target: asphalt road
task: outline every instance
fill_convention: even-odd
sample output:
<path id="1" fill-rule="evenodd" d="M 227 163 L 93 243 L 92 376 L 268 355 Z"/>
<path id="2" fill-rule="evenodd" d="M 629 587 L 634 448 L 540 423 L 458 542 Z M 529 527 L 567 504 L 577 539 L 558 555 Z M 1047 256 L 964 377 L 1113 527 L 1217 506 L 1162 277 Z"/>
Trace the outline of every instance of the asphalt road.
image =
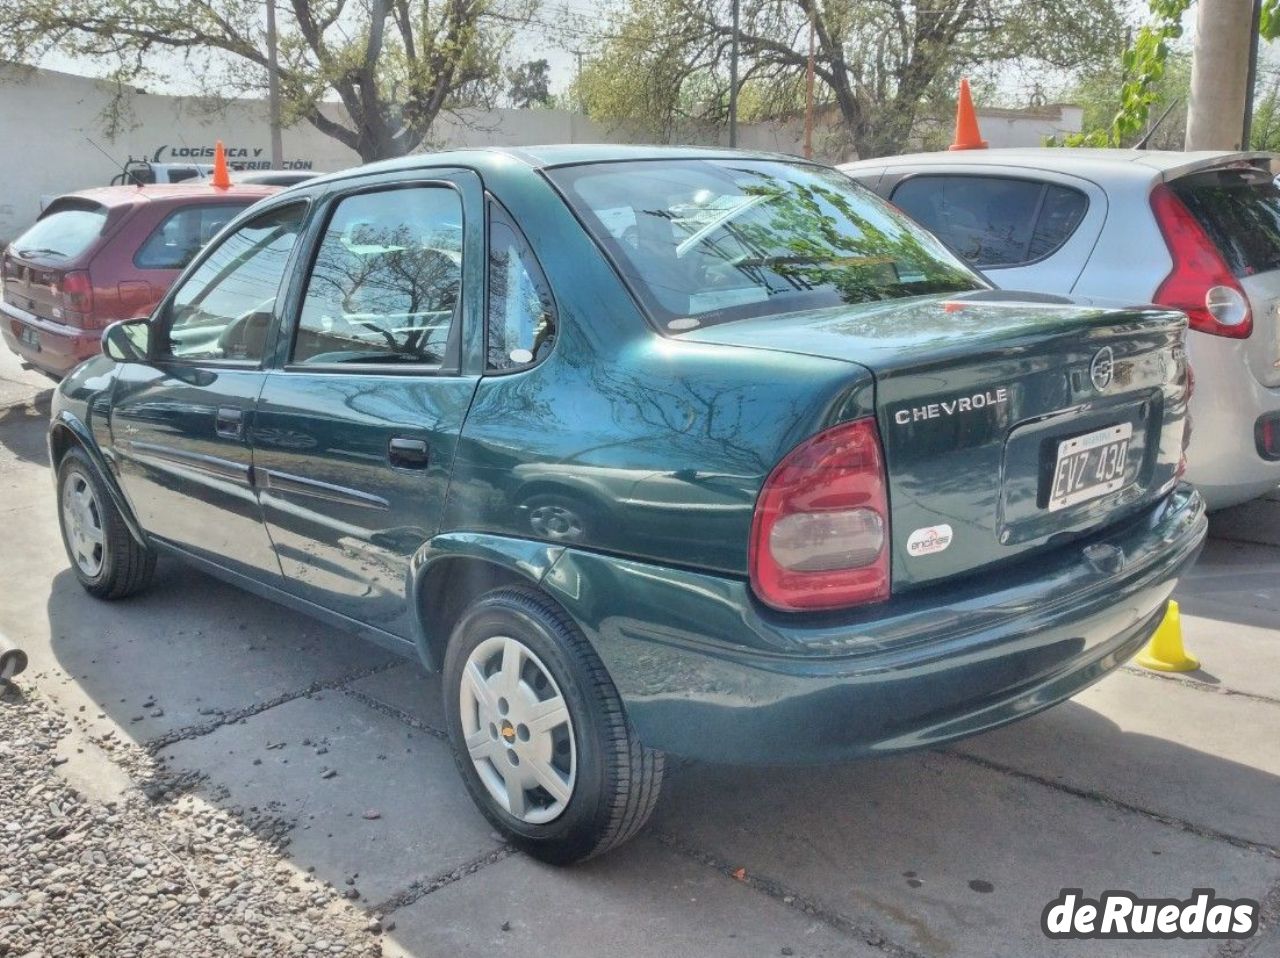
<path id="1" fill-rule="evenodd" d="M 1200 672 L 1169 678 L 1127 667 L 1076 698 L 1038 717 L 949 749 L 821 769 L 734 769 L 680 765 L 649 830 L 628 848 L 575 869 L 550 869 L 506 848 L 468 803 L 444 741 L 438 683 L 416 666 L 195 572 L 166 563 L 148 594 L 109 605 L 86 597 L 65 567 L 43 441 L 50 385 L 0 351 L 0 630 L 28 650 L 32 665 L 25 677 L 67 714 L 91 715 L 90 730 L 114 730 L 151 750 L 170 770 L 187 771 L 200 798 L 227 809 L 267 810 L 279 819 L 286 860 L 340 886 L 356 875 L 357 907 L 388 916 L 396 928 L 384 939 L 389 953 L 464 956 L 516 951 L 524 956 L 813 955 L 1026 958 L 1040 956 L 1280 956 L 1280 502 L 1264 502 L 1217 517 L 1205 557 L 1180 588 L 1187 642 L 1204 664 Z M 1214 887 L 1221 897 L 1262 900 L 1267 927 L 1250 942 L 1051 942 L 1040 934 L 1041 911 L 1065 887 L 1128 890 L 1147 897 L 1188 898 L 1193 888 Z M 103 755 L 101 768 L 72 763 L 84 785 L 142 786 Z"/>

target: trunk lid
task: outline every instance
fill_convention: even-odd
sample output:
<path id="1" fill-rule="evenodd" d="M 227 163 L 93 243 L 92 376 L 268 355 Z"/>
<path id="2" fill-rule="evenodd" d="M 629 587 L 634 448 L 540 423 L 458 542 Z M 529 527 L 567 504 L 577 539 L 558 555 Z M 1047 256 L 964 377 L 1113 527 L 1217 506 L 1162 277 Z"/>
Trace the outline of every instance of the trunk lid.
<path id="1" fill-rule="evenodd" d="M 876 383 L 876 413 L 888 471 L 894 592 L 1006 562 L 1026 552 L 1062 544 L 1132 514 L 1168 491 L 1176 478 L 1181 457 L 1186 401 L 1185 316 L 1169 310 L 1081 308 L 1061 299 L 992 291 L 946 298 L 930 297 L 722 324 L 685 334 L 695 340 L 816 355 L 858 364 L 871 371 Z M 1073 499 L 1070 490 L 1101 489 L 1095 497 Z"/>

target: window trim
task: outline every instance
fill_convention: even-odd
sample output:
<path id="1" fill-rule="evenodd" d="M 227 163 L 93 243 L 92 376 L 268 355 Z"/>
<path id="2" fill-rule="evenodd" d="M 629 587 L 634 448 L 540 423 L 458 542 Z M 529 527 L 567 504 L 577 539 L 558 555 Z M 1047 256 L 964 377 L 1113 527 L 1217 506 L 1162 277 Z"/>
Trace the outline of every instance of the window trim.
<path id="1" fill-rule="evenodd" d="M 148 343 L 147 362 L 168 367 L 197 368 L 207 366 L 230 369 L 262 370 L 266 368 L 273 352 L 274 333 L 279 328 L 281 317 L 280 306 L 290 287 L 300 246 L 308 230 L 312 201 L 310 197 L 292 197 L 261 209 L 253 204 L 225 226 L 216 243 L 211 240 L 182 271 L 172 284 L 153 315 Z M 276 306 L 264 346 L 263 355 L 257 360 L 203 358 L 195 359 L 159 353 L 160 344 L 166 340 L 172 324 L 172 306 L 178 292 L 192 276 L 225 240 L 248 224 L 264 216 L 273 214 L 291 207 L 298 207 L 300 211 L 298 233 L 285 265 L 276 296 Z"/>
<path id="2" fill-rule="evenodd" d="M 1014 262 L 985 264 L 972 263 L 927 224 L 919 221 L 919 225 L 931 232 L 968 265 L 980 272 L 988 270 L 1025 268 L 1043 263 L 1060 252 L 1075 235 L 1087 217 L 1092 207 L 1092 199 L 1086 191 L 1078 187 L 1060 181 L 1017 172 L 1011 174 L 979 172 L 942 172 L 933 169 L 904 174 L 894 183 L 886 199 L 897 206 L 894 198 L 901 187 L 909 182 L 922 178 L 961 178 L 1015 181 L 1041 185 L 1041 191 L 1036 203 L 1034 217 L 1024 250 L 1028 252 L 1047 196 L 1049 186 L 1056 186 L 1074 193 L 1083 198 L 1085 203 L 1082 215 L 1070 231 L 1052 248 L 1038 257 Z M 906 210 L 901 209 L 904 215 L 911 216 Z"/>
<path id="3" fill-rule="evenodd" d="M 305 252 L 305 269 L 296 269 L 298 286 L 296 299 L 290 310 L 286 350 L 280 364 L 280 372 L 292 373 L 412 376 L 458 376 L 461 372 L 462 329 L 466 283 L 465 237 L 468 231 L 465 196 L 462 186 L 450 179 L 436 175 L 421 179 L 384 181 L 366 184 L 326 196 L 322 202 L 316 224 L 308 230 L 311 239 Z M 356 196 L 400 190 L 445 187 L 458 196 L 462 224 L 463 250 L 462 277 L 443 362 L 439 364 L 322 363 L 297 363 L 292 360 L 308 286 L 328 225 L 343 201 Z"/>
<path id="4" fill-rule="evenodd" d="M 232 225 L 237 217 L 255 203 L 251 197 L 243 205 L 229 202 L 207 202 L 173 205 L 163 212 L 161 218 L 154 226 L 147 236 L 136 248 L 131 257 L 131 263 L 136 269 L 150 271 L 183 271 L 187 266 L 163 266 L 145 265 L 138 262 L 138 258 L 143 250 L 173 217 L 193 209 L 218 209 L 231 207 L 234 211 L 231 218 L 205 246 L 211 245 L 226 228 Z M 202 250 L 197 250 L 192 262 L 199 257 Z"/>
<path id="5" fill-rule="evenodd" d="M 485 191 L 485 232 L 484 295 L 483 366 L 481 375 L 487 377 L 504 376 L 526 372 L 543 364 L 555 353 L 562 338 L 559 333 L 561 310 L 548 276 L 531 244 L 515 218 L 501 201 L 490 192 Z M 490 321 L 490 261 L 492 250 L 492 220 L 495 209 L 502 216 L 532 261 L 550 300 L 551 311 L 556 333 L 550 350 L 541 359 L 535 358 L 531 363 L 505 368 L 490 368 L 488 357 Z"/>

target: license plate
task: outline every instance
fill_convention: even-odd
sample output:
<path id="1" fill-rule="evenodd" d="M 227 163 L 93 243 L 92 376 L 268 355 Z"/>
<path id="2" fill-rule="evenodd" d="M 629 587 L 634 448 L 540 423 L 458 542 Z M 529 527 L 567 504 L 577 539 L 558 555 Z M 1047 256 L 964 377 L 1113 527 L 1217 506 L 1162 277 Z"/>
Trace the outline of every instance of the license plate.
<path id="1" fill-rule="evenodd" d="M 1048 505 L 1048 511 L 1054 511 L 1102 496 L 1120 489 L 1125 483 L 1132 432 L 1132 423 L 1126 423 L 1102 429 L 1059 443 Z"/>
<path id="2" fill-rule="evenodd" d="M 22 326 L 19 337 L 21 342 L 27 345 L 38 349 L 40 345 L 39 336 L 37 331 L 30 327 Z"/>

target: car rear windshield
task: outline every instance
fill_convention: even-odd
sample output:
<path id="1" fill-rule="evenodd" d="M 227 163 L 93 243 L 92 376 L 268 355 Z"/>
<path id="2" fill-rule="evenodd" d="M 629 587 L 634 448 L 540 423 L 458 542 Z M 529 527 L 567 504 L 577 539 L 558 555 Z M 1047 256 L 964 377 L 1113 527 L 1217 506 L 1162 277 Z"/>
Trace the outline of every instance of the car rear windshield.
<path id="1" fill-rule="evenodd" d="M 595 164 L 554 169 L 549 174 L 656 320 L 671 331 L 736 319 L 934 293 L 949 293 L 983 288 L 985 284 L 930 234 L 843 175 L 820 167 L 773 161 L 691 159 Z"/>
<path id="2" fill-rule="evenodd" d="M 84 252 L 100 234 L 108 216 L 106 207 L 89 201 L 63 200 L 54 202 L 40 219 L 12 243 L 13 247 L 19 254 L 33 258 L 72 259 Z"/>
<path id="3" fill-rule="evenodd" d="M 1235 275 L 1241 277 L 1280 268 L 1280 191 L 1269 175 L 1261 171 L 1232 169 L 1197 174 L 1174 182 L 1173 189 L 1194 215 L 1216 246 Z"/>

